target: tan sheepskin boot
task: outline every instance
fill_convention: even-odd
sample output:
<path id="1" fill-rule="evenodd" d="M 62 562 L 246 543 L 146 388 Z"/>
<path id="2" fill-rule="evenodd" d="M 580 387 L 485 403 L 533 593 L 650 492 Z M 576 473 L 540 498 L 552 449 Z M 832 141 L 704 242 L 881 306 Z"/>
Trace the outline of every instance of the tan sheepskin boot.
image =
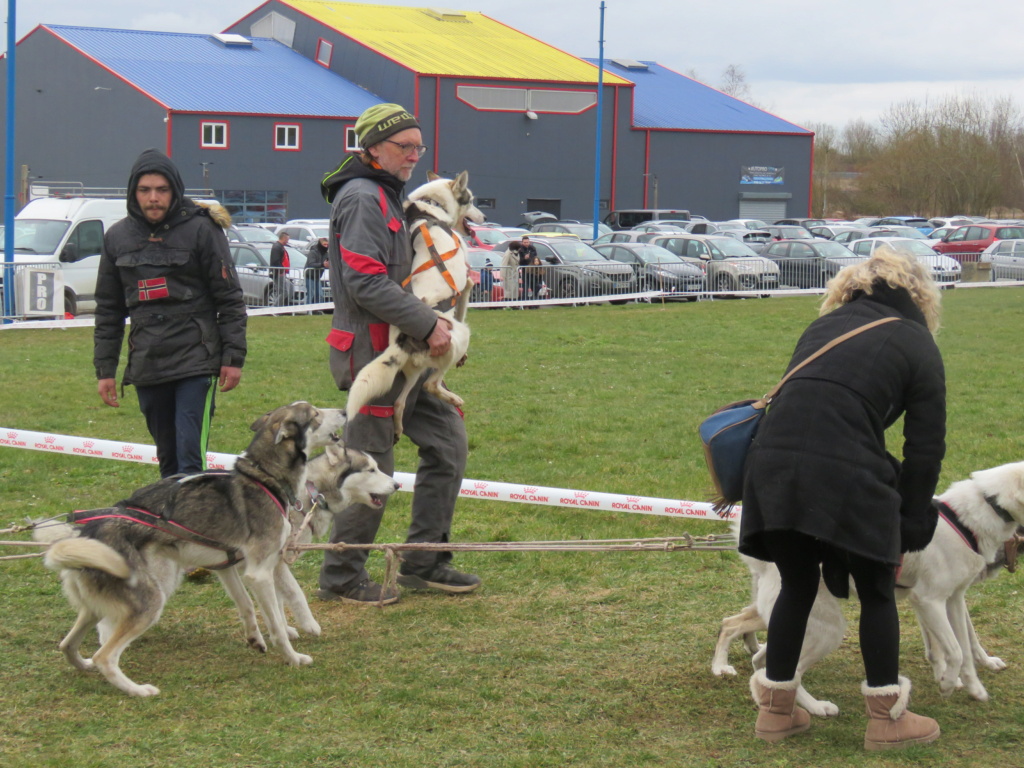
<path id="1" fill-rule="evenodd" d="M 796 694 L 800 684 L 799 677 L 783 682 L 772 681 L 767 678 L 764 669 L 758 669 L 750 680 L 750 688 L 753 699 L 759 707 L 759 711 L 755 727 L 755 736 L 769 742 L 776 742 L 787 737 L 807 730 L 810 726 L 810 715 L 806 710 L 795 705 Z"/>
<path id="2" fill-rule="evenodd" d="M 900 676 L 896 685 L 869 687 L 865 680 L 862 684 L 862 693 L 865 697 L 866 709 L 869 720 L 864 741 L 864 749 L 872 751 L 903 748 L 915 744 L 924 744 L 937 740 L 940 735 L 939 725 L 934 719 L 914 714 L 907 709 L 909 704 L 911 685 L 907 678 Z"/>

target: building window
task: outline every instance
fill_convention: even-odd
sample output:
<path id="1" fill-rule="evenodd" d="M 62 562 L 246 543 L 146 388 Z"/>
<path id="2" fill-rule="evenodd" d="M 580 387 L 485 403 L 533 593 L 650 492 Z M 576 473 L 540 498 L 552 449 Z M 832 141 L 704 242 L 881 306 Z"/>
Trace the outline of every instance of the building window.
<path id="1" fill-rule="evenodd" d="M 526 112 L 564 114 L 579 114 L 595 106 L 597 101 L 596 91 L 582 90 L 528 89 L 507 87 L 458 85 L 456 93 L 458 99 L 481 111 Z"/>
<path id="2" fill-rule="evenodd" d="M 496 208 L 496 199 L 492 198 L 476 198 L 475 203 L 477 208 L 482 210 L 487 209 L 492 209 Z"/>
<path id="3" fill-rule="evenodd" d="M 321 38 L 318 41 L 315 60 L 324 67 L 330 67 L 333 50 L 333 44 Z"/>
<path id="4" fill-rule="evenodd" d="M 288 201 L 287 192 L 282 190 L 254 190 L 223 189 L 214 191 L 215 197 L 228 211 L 235 223 L 249 223 L 253 222 L 283 224 L 288 220 Z"/>
<path id="5" fill-rule="evenodd" d="M 345 150 L 349 152 L 360 152 L 361 148 L 359 142 L 354 126 L 346 126 L 345 131 Z"/>
<path id="6" fill-rule="evenodd" d="M 275 124 L 274 128 L 275 140 L 274 146 L 276 150 L 293 151 L 297 151 L 301 150 L 301 125 L 295 124 Z"/>
<path id="7" fill-rule="evenodd" d="M 226 122 L 201 122 L 201 148 L 226 149 L 229 147 L 229 124 Z"/>

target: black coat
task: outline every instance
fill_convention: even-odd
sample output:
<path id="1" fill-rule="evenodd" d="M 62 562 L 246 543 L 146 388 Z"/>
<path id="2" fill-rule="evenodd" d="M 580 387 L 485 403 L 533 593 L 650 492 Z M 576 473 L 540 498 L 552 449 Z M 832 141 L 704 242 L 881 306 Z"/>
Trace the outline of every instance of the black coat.
<path id="1" fill-rule="evenodd" d="M 128 217 L 114 224 L 106 233 L 97 276 L 94 342 L 94 363 L 98 379 L 115 378 L 127 317 L 131 317 L 128 360 L 122 383 L 145 386 L 202 375 L 218 376 L 222 366 L 243 367 L 246 353 L 246 305 L 223 230 L 231 221 L 224 210 L 198 206 L 186 196 L 178 170 L 164 154 L 148 149 L 135 161 L 127 192 Z M 159 172 L 169 180 L 175 197 L 163 221 L 150 225 L 134 197 L 140 176 Z"/>
<path id="2" fill-rule="evenodd" d="M 767 411 L 747 458 L 739 551 L 769 561 L 760 536 L 762 531 L 789 530 L 805 533 L 839 549 L 882 562 L 900 562 L 900 515 L 921 515 L 932 500 L 945 451 L 945 384 L 942 358 L 919 310 L 906 291 L 882 285 L 813 322 L 799 339 L 789 369 L 845 332 L 886 316 L 902 317 L 905 321 L 879 326 L 844 342 L 798 372 L 783 387 Z M 884 431 L 904 415 L 903 465 L 886 452 Z"/>

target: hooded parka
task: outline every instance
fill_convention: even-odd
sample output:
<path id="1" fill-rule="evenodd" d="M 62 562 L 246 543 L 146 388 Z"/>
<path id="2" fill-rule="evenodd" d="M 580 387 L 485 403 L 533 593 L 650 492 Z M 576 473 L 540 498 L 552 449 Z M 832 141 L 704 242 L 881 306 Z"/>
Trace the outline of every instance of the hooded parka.
<path id="1" fill-rule="evenodd" d="M 97 277 L 94 346 L 94 363 L 98 380 L 115 378 L 124 332 L 125 318 L 130 316 L 129 353 L 122 383 L 150 386 L 202 375 L 218 376 L 222 366 L 242 368 L 246 353 L 246 308 L 224 230 L 231 222 L 223 208 L 201 206 L 184 196 L 184 186 L 177 169 L 167 156 L 151 148 L 142 153 L 132 168 L 127 195 L 128 216 L 110 227 L 106 233 Z M 143 174 L 162 173 L 173 190 L 172 202 L 162 222 L 150 224 L 136 200 L 136 189 Z"/>

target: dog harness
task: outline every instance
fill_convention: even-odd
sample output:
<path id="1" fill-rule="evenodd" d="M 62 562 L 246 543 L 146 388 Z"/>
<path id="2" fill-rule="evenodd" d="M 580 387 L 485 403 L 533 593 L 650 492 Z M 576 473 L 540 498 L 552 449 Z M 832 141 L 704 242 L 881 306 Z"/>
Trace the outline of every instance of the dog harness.
<path id="1" fill-rule="evenodd" d="M 453 292 L 452 296 L 439 302 L 433 309 L 444 312 L 454 307 L 461 293 L 456 285 L 453 277 L 444 262 L 453 258 L 458 254 L 459 250 L 457 235 L 444 223 L 437 220 L 437 225 L 441 226 L 456 242 L 456 247 L 444 253 L 439 253 L 432 239 L 429 228 L 426 223 L 422 223 L 417 227 L 416 232 L 422 239 L 431 258 L 430 262 L 425 262 L 414 270 L 410 274 L 401 284 L 403 288 L 408 286 L 415 275 L 427 271 L 432 268 L 437 268 Z"/>
<path id="2" fill-rule="evenodd" d="M 184 541 L 223 551 L 226 557 L 225 561 L 216 565 L 203 566 L 210 570 L 222 570 L 235 565 L 245 559 L 239 550 L 217 541 L 178 523 L 168 517 L 140 507 L 124 505 L 92 510 L 77 510 L 68 514 L 67 519 L 70 524 L 84 525 L 90 522 L 107 519 L 118 519 L 137 523 L 161 531 Z M 240 472 L 259 487 L 272 499 L 282 515 L 287 519 L 287 511 L 276 495 L 261 482 Z M 210 470 L 200 475 L 230 475 L 228 470 Z M 301 502 L 296 502 L 297 509 L 301 510 Z"/>
<path id="3" fill-rule="evenodd" d="M 960 519 L 953 508 L 946 503 L 937 500 L 939 517 L 952 527 L 968 547 L 977 554 L 981 554 L 976 536 Z M 1004 544 L 1005 561 L 1004 565 L 1010 573 L 1015 573 L 1018 550 L 1021 545 L 1021 540 L 1016 535 Z M 1004 508 L 998 504 L 995 497 L 986 495 L 984 499 L 1000 518 L 1009 523 L 1014 522 L 1012 515 Z M 896 572 L 897 587 L 903 586 L 898 583 L 901 574 L 903 560 L 902 556 Z"/>

